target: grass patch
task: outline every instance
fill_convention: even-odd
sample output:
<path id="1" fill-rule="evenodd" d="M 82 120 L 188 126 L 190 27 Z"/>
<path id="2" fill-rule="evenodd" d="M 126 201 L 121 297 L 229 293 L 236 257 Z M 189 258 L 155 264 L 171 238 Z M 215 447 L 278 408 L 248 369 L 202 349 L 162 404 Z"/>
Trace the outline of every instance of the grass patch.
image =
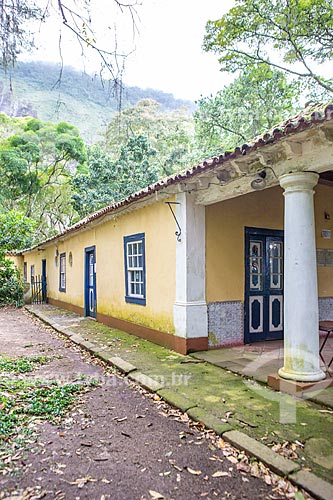
<path id="1" fill-rule="evenodd" d="M 16 374 L 25 373 L 33 371 L 37 367 L 46 364 L 51 361 L 52 358 L 48 356 L 40 356 L 26 357 L 14 358 L 4 357 L 0 356 L 0 372 L 4 372 Z"/>
<path id="2" fill-rule="evenodd" d="M 31 421 L 36 419 L 36 417 L 56 423 L 68 410 L 74 401 L 76 395 L 86 389 L 88 385 L 74 384 L 59 385 L 56 383 L 48 382 L 47 387 L 43 381 L 37 380 L 26 381 L 5 379 L 0 383 L 0 439 L 6 440 L 14 434 L 21 432 L 23 427 L 27 427 Z"/>
<path id="3" fill-rule="evenodd" d="M 43 364 L 53 359 L 48 357 L 41 357 L 9 359 L 0 356 L 0 369 L 3 373 L 0 383 L 0 471 L 7 473 L 14 471 L 10 457 L 29 447 L 36 439 L 36 423 L 43 421 L 59 424 L 68 411 L 78 399 L 80 394 L 89 390 L 97 385 L 96 380 L 72 383 L 62 385 L 56 381 L 44 381 L 39 379 L 23 377 L 25 373 L 33 370 L 36 364 Z"/>

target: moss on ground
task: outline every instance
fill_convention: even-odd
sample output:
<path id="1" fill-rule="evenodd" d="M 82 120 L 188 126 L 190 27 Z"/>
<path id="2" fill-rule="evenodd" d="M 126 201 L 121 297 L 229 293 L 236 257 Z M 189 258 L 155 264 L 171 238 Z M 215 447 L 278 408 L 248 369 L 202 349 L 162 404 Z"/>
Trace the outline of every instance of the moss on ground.
<path id="1" fill-rule="evenodd" d="M 332 482 L 333 413 L 323 412 L 324 408 L 312 402 L 296 399 L 291 396 L 273 391 L 268 387 L 219 367 L 208 363 L 198 363 L 189 356 L 183 356 L 160 346 L 118 330 L 106 326 L 100 323 L 80 318 L 79 325 L 77 319 L 70 327 L 71 331 L 78 333 L 86 339 L 103 347 L 113 354 L 131 363 L 147 375 L 173 389 L 176 393 L 194 401 L 210 415 L 218 419 L 221 423 L 227 422 L 237 429 L 260 441 L 292 459 L 296 460 L 303 466 L 307 466 L 316 474 L 327 480 Z M 318 444 L 310 446 L 306 443 L 314 437 L 320 441 L 321 449 Z M 325 441 L 330 452 L 320 452 Z M 55 316 L 60 316 L 56 310 Z"/>

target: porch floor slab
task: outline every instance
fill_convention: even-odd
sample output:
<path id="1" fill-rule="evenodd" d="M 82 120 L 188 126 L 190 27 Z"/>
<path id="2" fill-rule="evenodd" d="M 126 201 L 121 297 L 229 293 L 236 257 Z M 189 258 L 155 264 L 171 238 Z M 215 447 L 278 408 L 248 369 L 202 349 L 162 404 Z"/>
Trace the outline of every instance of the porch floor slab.
<path id="1" fill-rule="evenodd" d="M 212 364 L 246 377 L 250 377 L 259 382 L 267 384 L 269 376 L 273 374 L 277 374 L 279 368 L 283 367 L 284 359 L 283 339 L 274 341 L 258 342 L 257 343 L 234 347 L 228 347 L 191 353 L 194 358 L 205 361 Z M 333 336 L 327 340 L 323 353 L 324 362 L 321 362 L 321 367 L 327 374 L 327 379 L 326 388 L 329 389 L 332 375 L 332 367 L 328 370 L 327 366 L 333 355 Z M 313 396 L 316 402 L 333 405 L 333 390 L 328 392 L 320 390 L 320 394 L 318 394 L 314 387 Z M 310 391 L 306 391 L 306 399 L 312 398 Z M 323 342 L 323 335 L 320 333 L 320 342 Z M 289 392 L 296 393 L 291 387 Z M 272 388 L 277 389 L 277 383 Z"/>

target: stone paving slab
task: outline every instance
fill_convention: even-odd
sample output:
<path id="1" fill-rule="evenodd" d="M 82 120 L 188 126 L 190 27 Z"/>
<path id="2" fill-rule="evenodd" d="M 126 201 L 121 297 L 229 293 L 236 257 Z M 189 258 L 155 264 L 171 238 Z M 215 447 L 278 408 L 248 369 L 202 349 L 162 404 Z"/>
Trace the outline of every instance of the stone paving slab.
<path id="1" fill-rule="evenodd" d="M 223 433 L 223 438 L 235 446 L 241 449 L 250 455 L 256 457 L 273 471 L 282 476 L 286 476 L 300 469 L 300 466 L 293 461 L 279 455 L 263 444 L 241 432 L 235 430 L 234 430 Z"/>
<path id="2" fill-rule="evenodd" d="M 333 500 L 333 485 L 325 481 L 311 473 L 307 471 L 299 471 L 288 476 L 288 479 L 296 485 L 302 488 L 320 500 Z"/>
<path id="3" fill-rule="evenodd" d="M 132 373 L 133 372 L 129 373 L 128 378 L 136 382 L 141 385 L 145 388 L 152 392 L 156 392 L 162 389 L 163 385 L 159 382 L 141 372 L 136 372 Z"/>
<path id="4" fill-rule="evenodd" d="M 203 408 L 197 407 L 192 408 L 188 409 L 187 413 L 192 420 L 197 421 L 203 423 L 207 427 L 213 430 L 218 434 L 221 435 L 225 432 L 232 430 L 232 426 L 228 423 L 224 423 L 219 419 Z"/>
<path id="5" fill-rule="evenodd" d="M 118 356 L 113 356 L 108 358 L 108 361 L 117 368 L 121 371 L 126 374 L 128 374 L 138 369 L 132 364 L 124 360 Z"/>
<path id="6" fill-rule="evenodd" d="M 173 406 L 179 408 L 181 411 L 186 412 L 191 408 L 197 406 L 197 402 L 188 398 L 184 395 L 179 392 L 169 388 L 165 388 L 157 391 L 157 394 L 163 398 L 167 402 Z"/>

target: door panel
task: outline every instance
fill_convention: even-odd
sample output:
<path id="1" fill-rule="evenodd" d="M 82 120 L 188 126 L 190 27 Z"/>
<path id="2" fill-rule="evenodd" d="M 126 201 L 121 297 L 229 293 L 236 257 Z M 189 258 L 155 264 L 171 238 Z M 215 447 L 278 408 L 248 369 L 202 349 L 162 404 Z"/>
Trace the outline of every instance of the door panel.
<path id="1" fill-rule="evenodd" d="M 85 249 L 85 315 L 91 317 L 96 318 L 97 303 L 96 292 L 96 256 L 95 247 L 90 247 Z"/>
<path id="2" fill-rule="evenodd" d="M 250 296 L 249 299 L 249 329 L 250 333 L 262 333 L 264 328 L 263 323 L 263 296 Z"/>
<path id="3" fill-rule="evenodd" d="M 244 327 L 245 337 L 245 343 L 251 343 L 257 341 L 272 339 L 281 339 L 283 336 L 283 231 L 249 228 L 245 228 L 245 323 Z"/>

